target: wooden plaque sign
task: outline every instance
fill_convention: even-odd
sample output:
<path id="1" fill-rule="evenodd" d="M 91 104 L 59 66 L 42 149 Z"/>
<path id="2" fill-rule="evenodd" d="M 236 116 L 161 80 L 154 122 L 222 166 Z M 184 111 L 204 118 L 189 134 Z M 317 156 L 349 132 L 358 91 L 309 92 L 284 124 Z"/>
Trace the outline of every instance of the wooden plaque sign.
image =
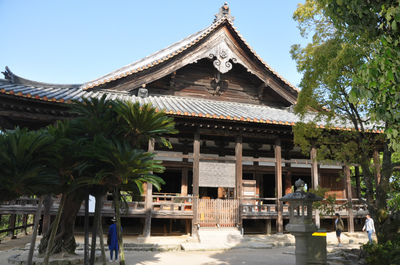
<path id="1" fill-rule="evenodd" d="M 199 187 L 218 187 L 235 188 L 235 163 L 213 162 L 200 162 L 199 167 Z"/>

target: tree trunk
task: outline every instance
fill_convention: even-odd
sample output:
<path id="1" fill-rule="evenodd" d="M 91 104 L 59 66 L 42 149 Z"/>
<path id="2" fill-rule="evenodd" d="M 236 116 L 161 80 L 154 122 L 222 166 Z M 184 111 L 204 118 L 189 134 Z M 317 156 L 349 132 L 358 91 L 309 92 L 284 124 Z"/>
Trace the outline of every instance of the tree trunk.
<path id="1" fill-rule="evenodd" d="M 117 231 L 118 243 L 120 251 L 120 265 L 125 265 L 125 260 L 124 251 L 122 234 L 121 229 L 120 210 L 120 191 L 115 186 L 114 191 L 114 196 L 113 196 L 116 209 L 116 221 L 117 219 L 116 227 Z"/>
<path id="2" fill-rule="evenodd" d="M 39 221 L 41 216 L 41 212 L 43 201 L 44 196 L 41 196 L 38 203 L 38 206 L 34 222 L 34 226 L 33 228 L 30 246 L 27 263 L 27 265 L 32 265 L 32 263 L 34 251 L 36 240 L 37 233 Z"/>
<path id="3" fill-rule="evenodd" d="M 61 198 L 61 200 L 57 214 L 53 227 L 52 226 L 50 237 L 48 242 L 46 252 L 43 261 L 43 265 L 48 265 L 49 263 L 49 259 L 51 254 L 53 254 L 53 253 L 52 249 L 56 234 L 58 229 L 57 230 L 60 221 L 61 215 L 62 211 L 63 213 L 63 208 L 65 203 L 65 199 L 66 195 L 63 194 Z"/>
<path id="4" fill-rule="evenodd" d="M 102 198 L 103 200 L 102 196 L 99 196 L 100 204 L 100 208 L 101 210 L 99 212 L 99 223 L 98 228 L 99 236 L 101 251 L 101 259 L 103 263 L 103 265 L 106 265 L 106 256 L 104 246 L 103 228 L 102 225 Z"/>
<path id="5" fill-rule="evenodd" d="M 99 216 L 102 210 L 101 207 L 101 195 L 96 195 L 95 200 L 95 212 L 93 221 L 92 234 L 91 252 L 90 255 L 90 265 L 94 265 L 95 261 L 96 241 L 98 240 L 96 240 L 100 219 L 99 221 L 100 216 Z M 103 234 L 98 235 L 101 237 L 102 235 Z"/>
<path id="6" fill-rule="evenodd" d="M 397 236 L 400 224 L 399 215 L 398 211 L 388 211 L 387 204 L 388 194 L 390 191 L 390 178 L 392 175 L 392 170 L 393 170 L 391 161 L 392 151 L 389 146 L 387 140 L 384 146 L 383 153 L 383 157 L 381 173 L 381 178 L 379 184 L 376 189 L 376 209 L 375 224 L 377 233 L 378 243 L 384 243 L 392 239 Z"/>
<path id="7" fill-rule="evenodd" d="M 85 191 L 84 189 L 79 189 L 73 193 L 65 195 L 65 206 L 61 215 L 60 221 L 52 250 L 52 254 L 57 253 L 64 251 L 71 254 L 75 253 L 76 245 L 74 234 L 74 226 L 76 217 L 81 207 L 82 202 L 84 197 Z M 46 250 L 48 245 L 51 232 L 51 228 L 43 237 L 40 242 L 39 247 L 39 254 L 44 254 Z M 54 221 L 51 227 L 53 227 Z"/>
<path id="8" fill-rule="evenodd" d="M 89 265 L 89 223 L 89 216 L 88 212 L 89 208 L 89 195 L 88 188 L 87 186 L 86 191 L 87 193 L 85 197 L 85 208 L 84 227 L 84 265 Z"/>

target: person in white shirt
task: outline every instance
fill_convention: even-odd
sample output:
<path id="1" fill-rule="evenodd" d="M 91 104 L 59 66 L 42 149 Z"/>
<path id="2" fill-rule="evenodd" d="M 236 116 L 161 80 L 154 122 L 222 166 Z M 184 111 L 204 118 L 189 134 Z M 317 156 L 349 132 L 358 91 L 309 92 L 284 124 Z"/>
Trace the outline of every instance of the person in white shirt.
<path id="1" fill-rule="evenodd" d="M 366 230 L 368 234 L 369 242 L 372 243 L 372 233 L 375 233 L 374 221 L 373 220 L 370 216 L 371 215 L 367 214 L 366 219 L 366 221 L 364 226 L 362 230 L 363 231 L 365 231 Z"/>

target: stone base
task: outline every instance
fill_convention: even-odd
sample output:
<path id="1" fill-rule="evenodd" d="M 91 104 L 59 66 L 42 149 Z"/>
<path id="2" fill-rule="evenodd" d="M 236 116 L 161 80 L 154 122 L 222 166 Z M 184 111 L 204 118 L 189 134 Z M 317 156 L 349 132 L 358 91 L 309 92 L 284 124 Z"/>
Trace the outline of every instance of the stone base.
<path id="1" fill-rule="evenodd" d="M 49 262 L 50 265 L 70 265 L 83 264 L 84 260 L 84 252 L 80 252 L 76 254 L 61 253 L 57 254 L 51 256 Z M 27 264 L 28 255 L 29 251 L 26 251 L 21 254 L 19 254 L 13 255 L 8 258 L 8 264 L 20 265 L 24 265 Z M 42 265 L 43 263 L 43 257 L 38 257 L 37 253 L 35 253 L 33 257 L 32 264 L 37 265 Z M 100 257 L 100 253 L 96 253 L 96 257 L 95 260 L 97 261 Z"/>

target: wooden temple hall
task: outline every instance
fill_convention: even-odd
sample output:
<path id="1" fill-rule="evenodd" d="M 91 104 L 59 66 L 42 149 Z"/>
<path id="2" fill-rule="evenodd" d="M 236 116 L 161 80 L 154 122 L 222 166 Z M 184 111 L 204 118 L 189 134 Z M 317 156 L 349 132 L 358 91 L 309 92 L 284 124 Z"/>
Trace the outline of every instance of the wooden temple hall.
<path id="1" fill-rule="evenodd" d="M 337 210 L 347 222 L 346 229 L 353 231 L 359 220 L 366 215 L 364 206 L 357 204 L 356 193 L 350 185 L 350 172 L 343 164 L 325 165 L 315 160 L 316 152 L 314 148 L 307 157 L 294 144 L 292 127 L 301 120 L 292 112 L 299 91 L 263 61 L 234 27 L 229 7 L 226 3 L 220 9 L 211 25 L 151 55 L 84 84 L 68 85 L 49 84 L 28 80 L 18 76 L 7 68 L 0 82 L 0 125 L 3 130 L 17 126 L 39 129 L 60 119 L 67 119 L 71 117 L 68 111 L 72 99 L 100 97 L 105 94 L 110 98 L 150 103 L 174 118 L 179 133 L 170 137 L 173 149 L 160 149 L 154 145 L 158 160 L 162 160 L 166 170 L 161 176 L 166 182 L 159 193 L 149 184 L 140 201 L 129 202 L 129 211 L 123 215 L 123 230 L 145 235 L 197 234 L 198 230 L 208 226 L 217 229 L 229 227 L 245 233 L 282 233 L 289 217 L 288 207 L 277 199 L 293 191 L 294 182 L 300 178 L 305 181 L 308 188 L 327 187 L 337 198 Z M 33 199 L 22 199 L 0 205 L 0 214 L 34 214 L 36 206 Z M 333 220 L 331 216 L 320 217 L 316 213 L 315 220 L 323 227 L 333 231 Z M 108 220 L 113 214 L 110 201 L 104 200 L 103 215 Z M 57 199 L 47 204 L 48 216 L 56 214 Z M 352 202 L 353 207 L 349 209 L 341 206 L 348 202 Z M 84 214 L 83 207 L 80 216 Z M 78 226 L 81 221 L 78 216 Z"/>

